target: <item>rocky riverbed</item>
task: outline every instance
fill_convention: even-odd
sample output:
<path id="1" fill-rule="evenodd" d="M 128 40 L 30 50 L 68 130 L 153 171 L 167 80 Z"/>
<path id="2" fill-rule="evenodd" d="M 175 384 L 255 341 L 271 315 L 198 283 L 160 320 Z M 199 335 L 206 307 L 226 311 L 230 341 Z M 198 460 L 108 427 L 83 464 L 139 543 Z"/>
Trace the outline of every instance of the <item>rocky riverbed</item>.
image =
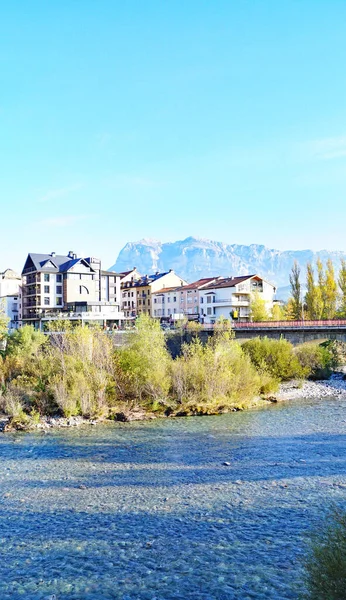
<path id="1" fill-rule="evenodd" d="M 333 373 L 329 380 L 317 381 L 291 381 L 282 383 L 276 396 L 277 401 L 283 401 L 310 398 L 341 397 L 346 398 L 346 385 L 345 374 L 342 372 Z"/>

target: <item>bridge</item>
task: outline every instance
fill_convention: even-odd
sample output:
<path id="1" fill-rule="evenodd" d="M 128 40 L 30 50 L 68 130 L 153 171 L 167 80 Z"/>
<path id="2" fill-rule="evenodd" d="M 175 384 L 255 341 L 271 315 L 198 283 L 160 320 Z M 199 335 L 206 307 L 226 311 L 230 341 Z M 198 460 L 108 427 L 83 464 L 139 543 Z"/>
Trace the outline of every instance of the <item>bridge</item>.
<path id="1" fill-rule="evenodd" d="M 282 338 L 286 339 L 295 345 L 319 339 L 323 340 L 328 339 L 346 342 L 346 319 L 335 319 L 333 320 L 312 320 L 290 321 L 247 322 L 241 322 L 233 324 L 233 329 L 236 339 L 249 339 L 255 337 L 266 337 L 274 339 L 278 339 Z M 214 331 L 208 326 L 204 326 L 203 331 L 209 332 Z"/>

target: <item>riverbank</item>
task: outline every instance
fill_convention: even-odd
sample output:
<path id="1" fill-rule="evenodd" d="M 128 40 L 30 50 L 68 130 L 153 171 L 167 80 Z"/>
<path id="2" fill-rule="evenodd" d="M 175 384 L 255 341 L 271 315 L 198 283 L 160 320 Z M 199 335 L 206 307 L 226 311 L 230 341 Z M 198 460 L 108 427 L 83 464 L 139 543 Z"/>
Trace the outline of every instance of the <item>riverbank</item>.
<path id="1" fill-rule="evenodd" d="M 328 380 L 312 381 L 313 380 L 299 381 L 291 381 L 280 384 L 279 391 L 275 395 L 276 401 L 285 401 L 303 399 L 333 397 L 341 397 L 346 398 L 346 380 L 344 379 L 345 375 L 343 372 L 337 372 L 332 374 Z"/>
<path id="2" fill-rule="evenodd" d="M 177 418 L 187 416 L 203 416 L 198 413 L 191 413 L 187 411 L 169 411 L 157 413 L 146 411 L 140 407 L 122 408 L 122 410 L 116 411 L 111 419 L 103 417 L 89 419 L 81 416 L 62 417 L 58 416 L 43 416 L 37 421 L 32 420 L 21 423 L 17 421 L 12 422 L 11 416 L 0 415 L 0 432 L 26 431 L 35 430 L 48 431 L 54 429 L 72 428 L 84 426 L 92 426 L 102 423 L 144 421 L 165 418 Z M 314 381 L 310 380 L 303 381 L 293 380 L 280 384 L 278 392 L 268 397 L 258 397 L 253 399 L 246 408 L 235 408 L 224 410 L 213 414 L 222 414 L 244 410 L 249 410 L 266 406 L 270 403 L 281 402 L 288 402 L 292 400 L 316 399 L 337 397 L 346 399 L 346 381 L 344 372 L 336 372 L 327 380 Z"/>

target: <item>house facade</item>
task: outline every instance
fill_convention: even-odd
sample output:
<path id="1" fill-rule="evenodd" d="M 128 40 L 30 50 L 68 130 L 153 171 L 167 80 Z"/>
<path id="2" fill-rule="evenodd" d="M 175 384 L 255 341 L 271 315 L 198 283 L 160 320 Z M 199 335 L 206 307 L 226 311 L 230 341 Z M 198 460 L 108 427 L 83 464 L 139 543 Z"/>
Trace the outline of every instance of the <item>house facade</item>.
<path id="1" fill-rule="evenodd" d="M 143 277 L 137 270 L 135 266 L 132 270 L 125 272 L 120 273 L 121 299 L 121 309 L 127 319 L 135 319 L 137 312 L 137 296 L 136 292 L 133 288 L 135 282 L 139 281 Z"/>
<path id="2" fill-rule="evenodd" d="M 157 310 L 153 298 L 158 290 L 165 288 L 175 288 L 183 286 L 186 282 L 172 270 L 162 273 L 157 272 L 151 275 L 146 275 L 126 286 L 122 290 L 122 301 L 126 302 L 128 306 L 124 306 L 124 310 L 129 309 L 131 318 L 133 318 L 142 314 L 146 314 L 150 316 L 154 316 L 154 310 Z M 130 301 L 130 307 L 128 304 Z"/>
<path id="3" fill-rule="evenodd" d="M 43 323 L 58 318 L 96 322 L 108 327 L 119 325 L 124 318 L 120 310 L 120 275 L 114 272 L 103 271 L 101 267 L 101 261 L 95 257 L 79 258 L 72 251 L 65 255 L 57 255 L 53 252 L 49 254 L 28 254 L 22 273 L 22 324 L 31 324 L 38 328 L 42 328 Z"/>
<path id="4" fill-rule="evenodd" d="M 199 306 L 200 292 L 205 286 L 220 278 L 204 278 L 192 283 L 177 287 L 160 289 L 153 295 L 153 312 L 152 316 L 167 321 L 174 321 L 182 319 L 194 320 L 198 321 L 200 316 Z"/>
<path id="5" fill-rule="evenodd" d="M 223 318 L 242 322 L 250 321 L 250 304 L 254 294 L 258 294 L 258 297 L 264 300 L 266 307 L 269 312 L 273 306 L 274 295 L 277 289 L 270 283 L 265 281 L 258 274 L 231 278 L 222 278 L 207 285 L 200 292 L 200 322 L 204 324 L 214 324 L 218 318 Z"/>
<path id="6" fill-rule="evenodd" d="M 8 269 L 1 273 L 0 274 L 0 308 L 9 320 L 8 324 L 8 328 L 10 332 L 18 328 L 21 322 L 21 304 L 20 300 L 21 292 L 21 279 L 20 275 L 11 269 Z"/>

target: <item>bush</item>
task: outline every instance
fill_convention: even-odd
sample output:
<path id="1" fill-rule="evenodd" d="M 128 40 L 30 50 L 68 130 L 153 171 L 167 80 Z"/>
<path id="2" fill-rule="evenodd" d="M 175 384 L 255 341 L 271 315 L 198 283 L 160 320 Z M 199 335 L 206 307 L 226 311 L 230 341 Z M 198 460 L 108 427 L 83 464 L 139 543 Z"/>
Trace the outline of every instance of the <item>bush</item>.
<path id="1" fill-rule="evenodd" d="M 308 373 L 307 369 L 301 365 L 291 343 L 284 339 L 277 340 L 265 338 L 254 338 L 243 343 L 242 348 L 245 354 L 249 356 L 252 363 L 260 373 L 267 373 L 277 381 L 306 377 Z"/>
<path id="2" fill-rule="evenodd" d="M 136 322 L 136 330 L 130 333 L 126 346 L 115 352 L 115 376 L 118 393 L 121 400 L 133 400 L 154 402 L 161 401 L 165 404 L 170 386 L 170 365 L 172 360 L 166 347 L 165 336 L 160 326 L 159 322 L 145 315 L 141 315 Z"/>
<path id="3" fill-rule="evenodd" d="M 334 512 L 327 520 L 326 524 L 321 532 L 313 536 L 307 558 L 304 565 L 305 569 L 304 584 L 305 582 L 306 592 L 302 597 L 306 600 L 345 600 L 346 594 L 346 512 Z"/>
<path id="4" fill-rule="evenodd" d="M 310 344 L 306 344 L 296 348 L 295 352 L 301 366 L 306 373 L 306 376 L 312 379 L 327 379 L 330 377 L 334 364 L 334 360 L 332 355 L 328 350 L 328 349 L 320 345 Z"/>
<path id="5" fill-rule="evenodd" d="M 259 394 L 261 384 L 260 377 L 248 358 L 243 352 L 239 344 L 231 340 L 229 333 L 220 334 L 204 346 L 198 338 L 183 346 L 183 355 L 175 359 L 172 365 L 172 394 L 177 403 L 190 412 L 202 414 L 215 413 L 235 407 L 243 407 L 255 396 Z"/>

